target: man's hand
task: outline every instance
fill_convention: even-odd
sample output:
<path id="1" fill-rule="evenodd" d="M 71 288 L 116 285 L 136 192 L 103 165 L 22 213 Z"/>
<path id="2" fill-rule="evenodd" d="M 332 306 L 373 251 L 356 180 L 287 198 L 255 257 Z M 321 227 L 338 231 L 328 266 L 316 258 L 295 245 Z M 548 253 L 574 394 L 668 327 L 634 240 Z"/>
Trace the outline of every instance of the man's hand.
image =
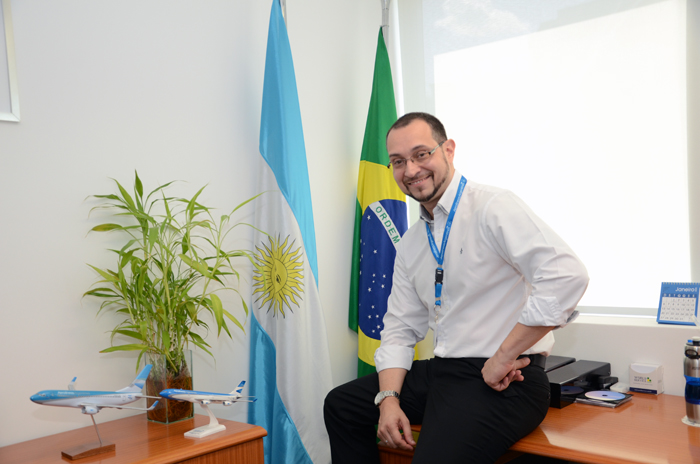
<path id="1" fill-rule="evenodd" d="M 508 359 L 502 359 L 499 351 L 493 357 L 487 360 L 481 372 L 485 382 L 493 389 L 497 391 L 503 391 L 514 381 L 523 381 L 524 377 L 521 373 L 520 369 L 525 367 L 530 363 L 530 359 L 526 357 L 519 359 L 512 360 Z"/>
<path id="2" fill-rule="evenodd" d="M 399 448 L 404 450 L 411 451 L 416 444 L 413 438 L 408 418 L 400 407 L 398 398 L 393 397 L 389 397 L 384 399 L 380 405 L 380 416 L 377 434 L 378 438 L 387 446 L 394 448 Z M 404 431 L 403 436 L 399 431 Z"/>
<path id="3" fill-rule="evenodd" d="M 493 390 L 503 391 L 514 381 L 523 381 L 524 378 L 520 370 L 530 364 L 530 359 L 526 357 L 517 359 L 519 355 L 527 350 L 554 328 L 553 326 L 526 326 L 518 322 L 508 335 L 494 355 L 486 361 L 482 370 L 483 379 Z"/>

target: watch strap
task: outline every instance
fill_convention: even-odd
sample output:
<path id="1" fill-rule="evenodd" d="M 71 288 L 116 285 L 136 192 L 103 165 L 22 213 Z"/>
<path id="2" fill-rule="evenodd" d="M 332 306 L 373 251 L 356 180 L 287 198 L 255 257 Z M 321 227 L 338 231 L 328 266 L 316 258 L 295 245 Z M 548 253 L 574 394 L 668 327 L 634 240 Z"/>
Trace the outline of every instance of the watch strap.
<path id="1" fill-rule="evenodd" d="M 378 394 L 375 401 L 376 406 L 379 407 L 383 401 L 385 399 L 389 397 L 394 397 L 399 398 L 400 396 L 398 392 L 391 390 L 386 390 L 378 393 Z"/>

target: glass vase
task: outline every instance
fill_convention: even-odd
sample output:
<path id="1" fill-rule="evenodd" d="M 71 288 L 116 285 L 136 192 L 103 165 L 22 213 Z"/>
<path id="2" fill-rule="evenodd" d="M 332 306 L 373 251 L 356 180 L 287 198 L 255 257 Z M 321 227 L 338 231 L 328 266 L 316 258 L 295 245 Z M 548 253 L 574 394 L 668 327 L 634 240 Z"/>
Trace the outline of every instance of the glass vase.
<path id="1" fill-rule="evenodd" d="M 146 383 L 146 394 L 151 397 L 159 397 L 158 399 L 152 398 L 147 398 L 147 404 L 149 408 L 156 400 L 159 404 L 152 410 L 147 412 L 147 417 L 149 421 L 167 424 L 191 418 L 194 416 L 194 406 L 191 402 L 170 400 L 158 396 L 160 392 L 167 389 L 193 390 L 192 350 L 184 350 L 179 353 L 171 353 L 170 360 L 163 355 L 146 354 L 146 362 L 153 365 Z"/>

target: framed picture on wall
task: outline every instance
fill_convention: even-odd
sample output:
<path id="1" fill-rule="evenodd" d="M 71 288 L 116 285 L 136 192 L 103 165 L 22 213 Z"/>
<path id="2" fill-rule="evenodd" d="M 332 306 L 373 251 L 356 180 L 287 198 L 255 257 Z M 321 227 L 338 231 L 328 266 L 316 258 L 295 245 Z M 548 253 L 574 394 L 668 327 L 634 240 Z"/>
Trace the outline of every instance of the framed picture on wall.
<path id="1" fill-rule="evenodd" d="M 17 77 L 14 50 L 14 43 L 11 16 L 10 0 L 0 0 L 0 121 L 4 121 L 19 122 L 20 118 L 19 105 L 19 96 L 17 84 Z"/>

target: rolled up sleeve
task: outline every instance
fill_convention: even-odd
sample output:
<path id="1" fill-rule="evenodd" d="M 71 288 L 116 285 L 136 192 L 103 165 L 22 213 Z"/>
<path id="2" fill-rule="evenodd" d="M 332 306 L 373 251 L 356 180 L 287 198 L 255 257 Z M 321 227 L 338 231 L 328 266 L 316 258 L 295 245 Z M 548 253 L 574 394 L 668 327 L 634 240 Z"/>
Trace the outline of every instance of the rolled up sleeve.
<path id="1" fill-rule="evenodd" d="M 491 215 L 485 214 L 484 219 L 485 231 L 498 254 L 520 272 L 532 289 L 518 321 L 527 326 L 547 326 L 562 327 L 575 318 L 575 310 L 587 287 L 589 279 L 585 266 L 569 246 L 546 224 L 537 216 L 516 196 L 507 191 L 493 199 L 494 206 L 500 211 L 507 210 L 508 214 Z"/>

